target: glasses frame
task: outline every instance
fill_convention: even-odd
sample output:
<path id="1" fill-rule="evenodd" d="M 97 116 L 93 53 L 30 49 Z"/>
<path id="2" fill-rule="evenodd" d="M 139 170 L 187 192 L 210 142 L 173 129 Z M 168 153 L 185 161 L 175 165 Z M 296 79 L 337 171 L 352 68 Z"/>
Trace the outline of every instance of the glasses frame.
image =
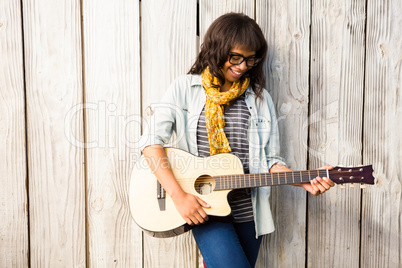
<path id="1" fill-rule="evenodd" d="M 250 68 L 253 67 L 255 67 L 261 60 L 261 58 L 258 58 L 254 55 L 255 56 L 245 57 L 243 55 L 235 53 L 229 52 L 228 51 L 229 59 L 229 63 L 233 65 L 239 65 L 246 61 L 246 66 Z M 232 63 L 231 61 L 233 56 L 237 56 L 242 58 L 242 60 L 238 63 Z M 249 66 L 247 62 L 249 58 L 250 59 L 253 58 L 255 59 L 255 63 L 253 65 Z"/>

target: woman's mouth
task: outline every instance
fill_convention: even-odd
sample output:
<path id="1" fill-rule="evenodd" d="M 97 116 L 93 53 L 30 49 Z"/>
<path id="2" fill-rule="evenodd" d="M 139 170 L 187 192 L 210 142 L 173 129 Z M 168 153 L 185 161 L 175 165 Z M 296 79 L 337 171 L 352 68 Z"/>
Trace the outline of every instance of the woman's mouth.
<path id="1" fill-rule="evenodd" d="M 231 72 L 233 76 L 237 77 L 241 77 L 242 75 L 242 73 L 241 72 L 237 72 L 233 70 L 230 68 L 229 69 Z"/>

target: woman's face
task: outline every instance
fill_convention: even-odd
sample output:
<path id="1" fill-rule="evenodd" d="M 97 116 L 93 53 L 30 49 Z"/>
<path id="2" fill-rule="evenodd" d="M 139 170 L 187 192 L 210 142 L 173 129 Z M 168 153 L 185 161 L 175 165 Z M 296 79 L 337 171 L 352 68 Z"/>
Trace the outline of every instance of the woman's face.
<path id="1" fill-rule="evenodd" d="M 229 62 L 229 56 L 228 54 L 228 59 L 223 66 L 221 70 L 223 73 L 225 77 L 225 84 L 230 84 L 230 85 L 240 79 L 246 72 L 252 68 L 253 67 L 247 67 L 245 59 L 241 64 L 236 65 Z M 236 62 L 236 59 L 240 57 L 237 56 L 243 56 L 241 57 L 247 58 L 255 56 L 256 52 L 242 47 L 235 47 L 230 50 L 230 54 L 232 55 L 232 62 Z"/>

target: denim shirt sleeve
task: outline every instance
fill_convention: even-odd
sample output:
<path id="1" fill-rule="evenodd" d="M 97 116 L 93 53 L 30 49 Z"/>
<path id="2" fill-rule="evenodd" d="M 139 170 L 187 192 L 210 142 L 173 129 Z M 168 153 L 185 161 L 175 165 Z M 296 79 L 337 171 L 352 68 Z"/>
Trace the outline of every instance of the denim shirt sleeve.
<path id="1" fill-rule="evenodd" d="M 146 146 L 158 144 L 163 145 L 167 144 L 170 140 L 174 131 L 175 131 L 178 118 L 180 118 L 180 113 L 178 113 L 178 108 L 176 104 L 178 103 L 178 92 L 180 89 L 180 81 L 175 80 L 169 87 L 162 100 L 156 103 L 153 103 L 148 106 L 145 111 L 145 116 L 143 119 L 143 127 L 144 131 L 139 141 L 139 148 L 141 152 Z"/>
<path id="2" fill-rule="evenodd" d="M 261 121 L 258 121 L 258 136 L 253 130 L 252 136 L 256 139 L 260 139 L 260 143 L 254 140 L 252 143 L 261 146 L 252 146 L 251 151 L 254 159 L 259 159 L 252 167 L 252 173 L 270 172 L 268 171 L 275 163 L 286 165 L 280 155 L 280 147 L 278 123 L 274 105 L 271 97 L 267 91 L 264 91 L 264 100 L 257 105 L 257 114 L 253 114 Z M 275 229 L 270 206 L 269 199 L 271 187 L 261 187 L 253 189 L 252 193 L 252 200 L 254 216 L 256 227 L 256 236 L 258 236 L 273 232 Z M 251 107 L 255 99 L 251 98 L 249 103 Z"/>
<path id="3" fill-rule="evenodd" d="M 272 100 L 271 96 L 267 93 L 266 92 L 265 96 L 271 117 L 271 128 L 270 135 L 268 143 L 265 148 L 264 148 L 267 160 L 267 164 L 268 170 L 275 164 L 279 164 L 286 165 L 283 158 L 280 155 L 280 137 L 277 117 L 276 114 L 275 107 Z"/>

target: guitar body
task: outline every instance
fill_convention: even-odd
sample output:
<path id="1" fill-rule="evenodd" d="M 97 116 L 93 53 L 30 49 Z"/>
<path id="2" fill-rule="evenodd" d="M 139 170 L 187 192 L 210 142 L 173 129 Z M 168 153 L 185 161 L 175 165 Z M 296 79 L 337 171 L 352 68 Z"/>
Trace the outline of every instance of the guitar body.
<path id="1" fill-rule="evenodd" d="M 198 196 L 203 200 L 209 204 L 212 208 L 204 208 L 209 216 L 225 217 L 232 213 L 226 197 L 231 190 L 226 190 L 214 191 L 215 185 L 215 181 L 211 176 L 238 174 L 243 174 L 243 167 L 239 158 L 231 154 L 220 154 L 209 157 L 198 157 L 179 149 L 169 148 L 165 148 L 172 171 L 178 183 L 185 192 Z M 149 167 L 143 155 L 136 163 L 131 175 L 129 196 L 130 208 L 135 221 L 144 231 L 153 236 L 160 237 L 171 237 L 182 233 L 188 230 L 187 224 L 177 211 L 173 202 L 167 193 L 164 199 L 158 199 L 158 195 L 163 195 L 162 191 L 158 190 L 158 182 Z M 165 206 L 161 208 L 160 202 Z"/>

